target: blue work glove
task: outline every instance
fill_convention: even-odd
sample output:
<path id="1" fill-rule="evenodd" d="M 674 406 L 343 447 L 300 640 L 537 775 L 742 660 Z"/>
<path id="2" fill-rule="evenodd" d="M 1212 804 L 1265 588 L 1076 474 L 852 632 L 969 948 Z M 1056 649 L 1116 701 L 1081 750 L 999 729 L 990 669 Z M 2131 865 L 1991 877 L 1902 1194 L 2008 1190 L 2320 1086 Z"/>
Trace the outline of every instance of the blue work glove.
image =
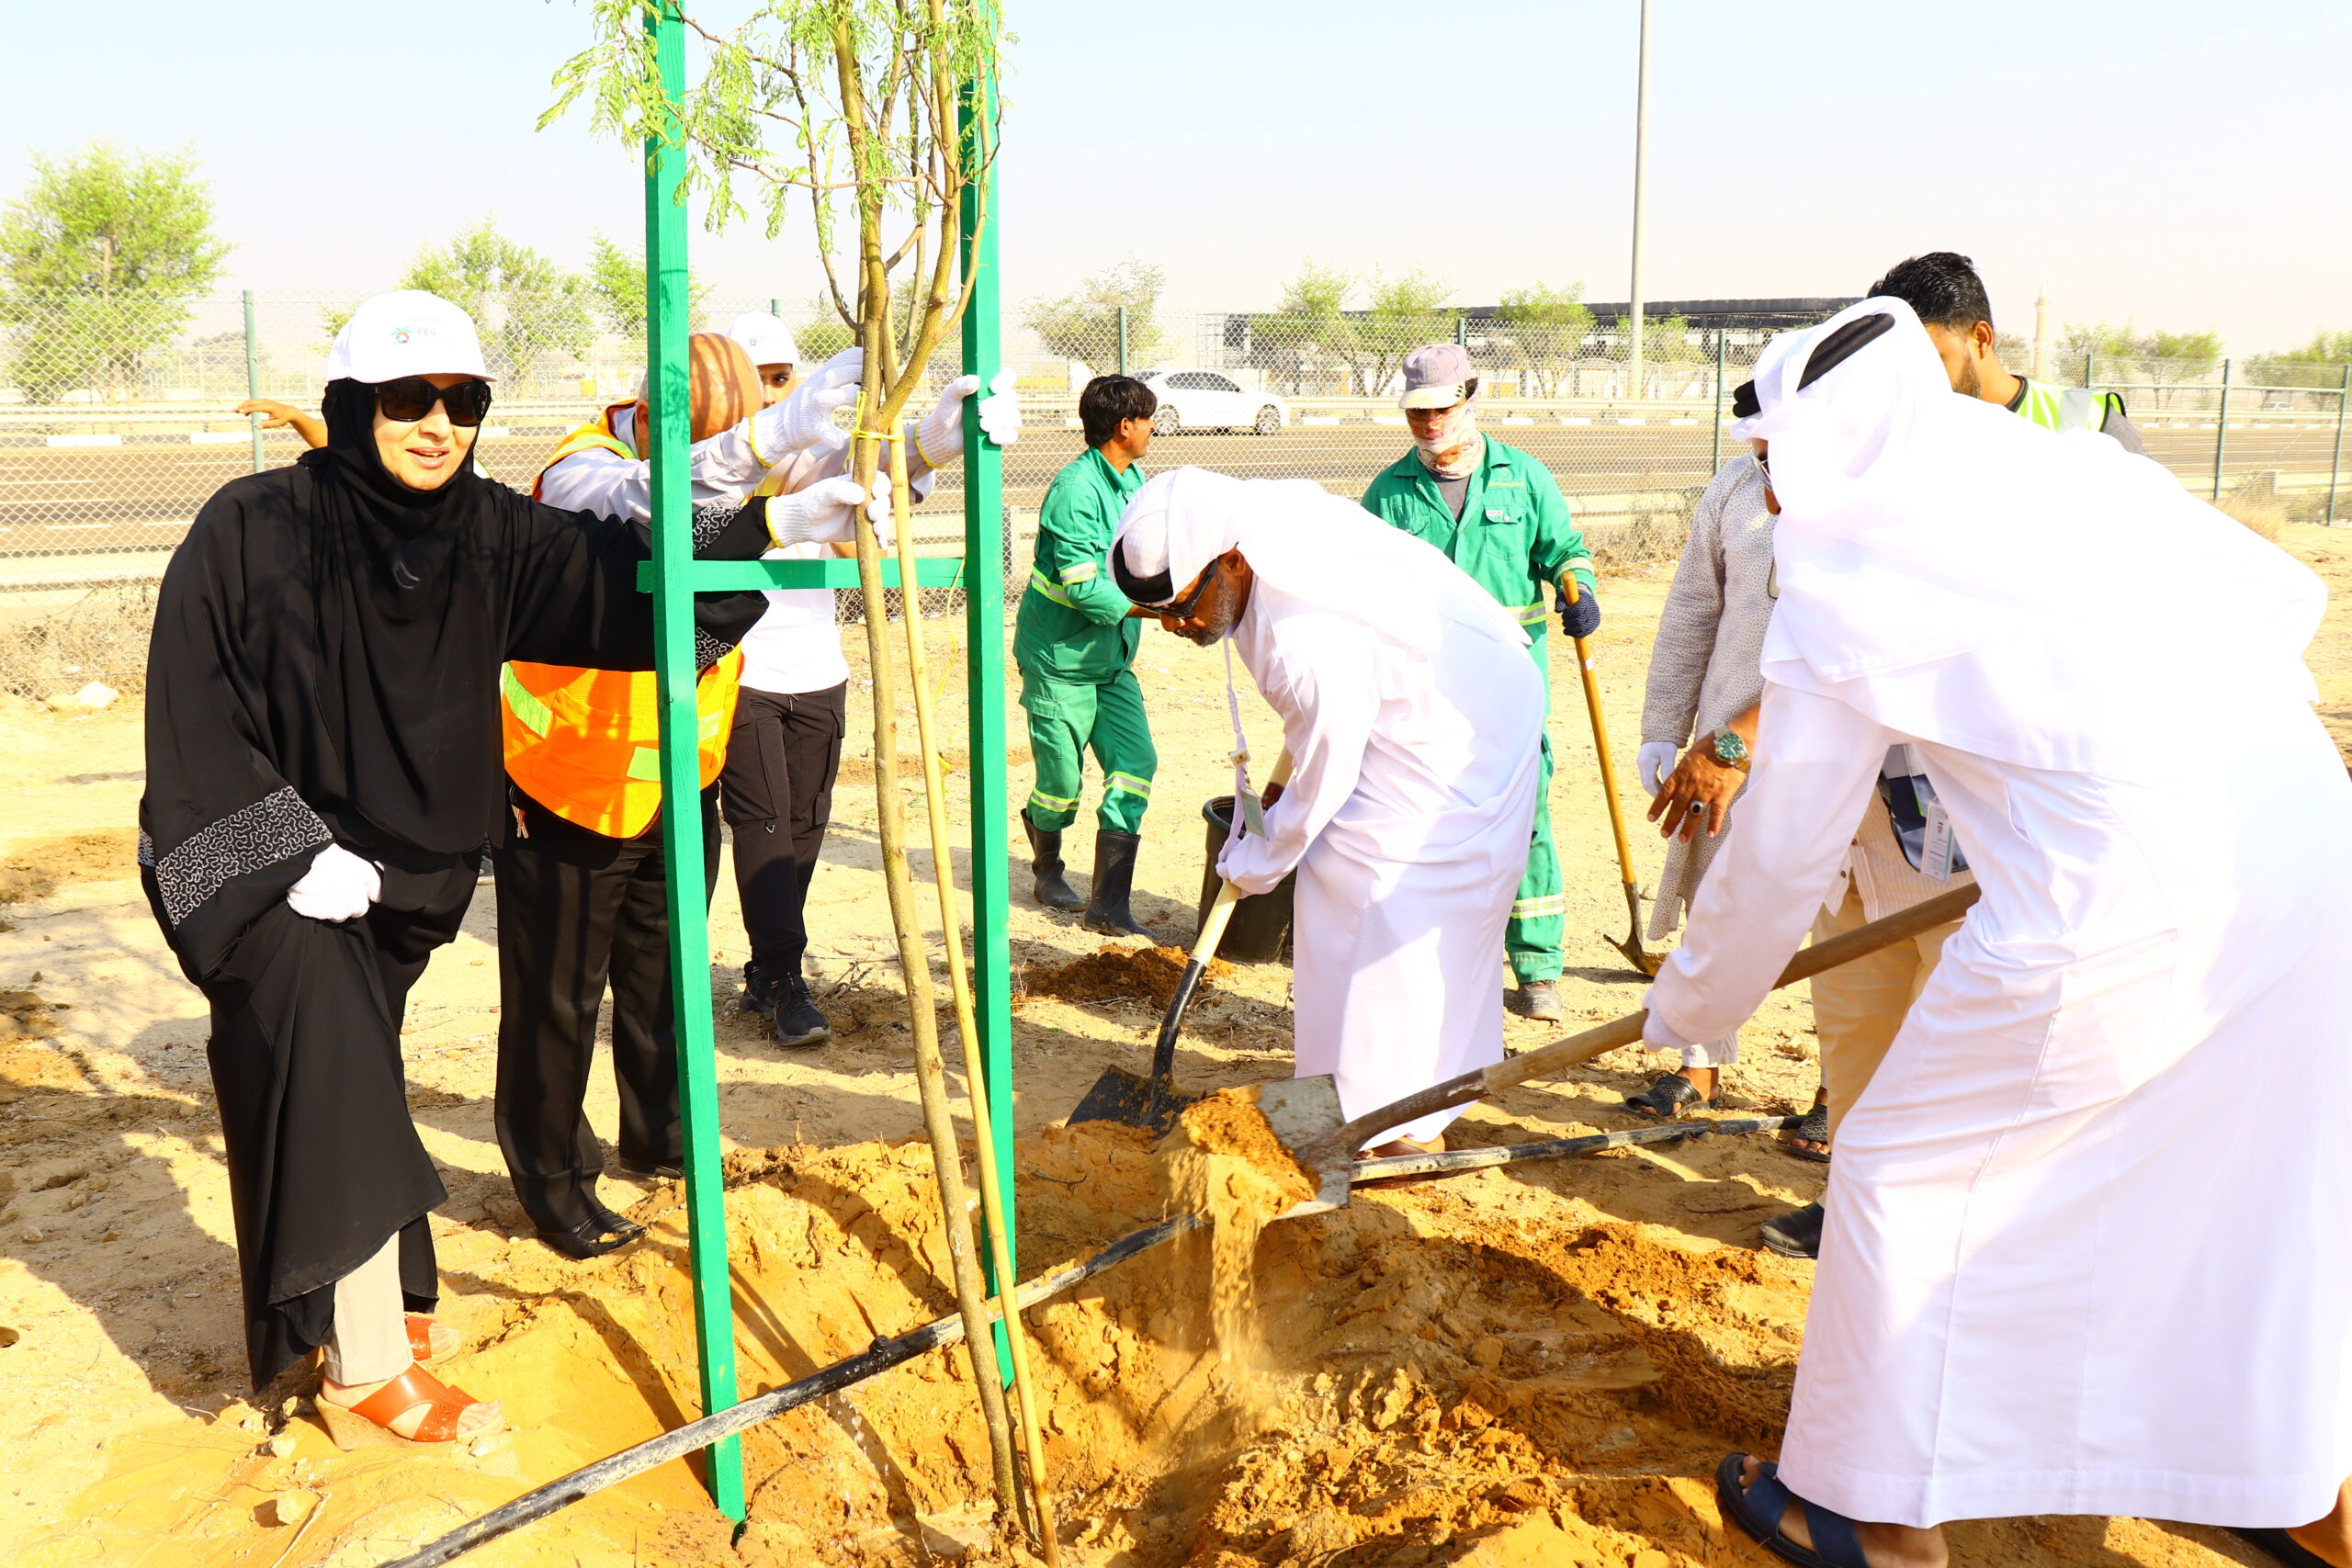
<path id="1" fill-rule="evenodd" d="M 1596 632 L 1600 623 L 1600 611 L 1596 593 L 1579 581 L 1577 600 L 1571 605 L 1562 594 L 1559 604 L 1559 612 L 1564 628 L 1570 637 L 1576 638 L 1589 637 Z"/>

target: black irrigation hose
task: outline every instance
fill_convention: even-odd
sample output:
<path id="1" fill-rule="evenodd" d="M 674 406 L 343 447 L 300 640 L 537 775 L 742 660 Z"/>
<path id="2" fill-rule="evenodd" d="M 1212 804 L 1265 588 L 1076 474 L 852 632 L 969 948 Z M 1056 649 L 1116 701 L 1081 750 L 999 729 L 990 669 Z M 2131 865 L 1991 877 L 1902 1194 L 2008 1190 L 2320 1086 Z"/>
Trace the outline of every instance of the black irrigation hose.
<path id="1" fill-rule="evenodd" d="M 936 1348 L 958 1343 L 966 1337 L 961 1316 L 951 1314 L 786 1385 L 670 1431 L 538 1487 L 381 1568 L 431 1568 L 606 1488 L 818 1399 L 830 1395 Z M 1797 1122 L 1799 1116 L 1781 1116 L 1723 1122 L 1692 1121 L 1581 1137 L 1361 1161 L 1352 1168 L 1351 1184 L 1412 1175 L 1439 1175 L 1525 1161 L 1707 1136 L 1777 1130 Z M 1207 1224 L 1204 1216 L 1186 1213 L 1128 1235 L 1085 1261 L 1043 1275 L 1018 1288 L 1017 1302 L 1022 1310 L 1058 1295 L 1084 1280 Z"/>

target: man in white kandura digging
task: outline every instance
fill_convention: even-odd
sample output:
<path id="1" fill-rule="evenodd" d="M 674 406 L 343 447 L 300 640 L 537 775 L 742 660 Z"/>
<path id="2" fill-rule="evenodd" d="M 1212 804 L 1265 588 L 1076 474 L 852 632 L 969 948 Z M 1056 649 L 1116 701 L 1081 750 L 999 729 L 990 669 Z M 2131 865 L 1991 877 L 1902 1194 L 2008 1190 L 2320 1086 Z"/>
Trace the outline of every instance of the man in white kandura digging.
<path id="1" fill-rule="evenodd" d="M 1502 1060 L 1502 1000 L 1494 970 L 1532 840 L 1545 693 L 1520 625 L 1440 550 L 1304 480 L 1249 481 L 1188 468 L 1152 479 L 1127 505 L 1110 553 L 1120 590 L 1176 633 L 1204 646 L 1227 638 L 1282 720 L 1295 771 L 1289 786 L 1264 812 L 1264 835 L 1234 835 L 1218 867 L 1245 895 L 1267 892 L 1297 869 L 1294 974 L 1298 1075 L 1332 1074 L 1343 1111 L 1351 1117 L 1457 1074 Z M 1375 1153 L 1398 1154 L 1441 1148 L 1450 1111 L 1392 1130 Z"/>
<path id="2" fill-rule="evenodd" d="M 1780 595 L 1762 652 L 1763 716 L 1740 819 L 1694 901 L 1688 934 L 1650 990 L 1648 1040 L 1666 1048 L 1724 1036 L 1754 1010 L 1813 920 L 1890 746 L 1913 745 L 1983 889 L 1871 1079 L 1842 1119 L 1816 1279 L 1780 1466 L 1731 1456 L 1716 1479 L 1725 1516 L 1788 1561 L 1842 1568 L 1941 1568 L 1943 1520 L 2050 1514 L 2128 1515 L 2232 1528 L 2285 1563 L 2352 1565 L 2344 1478 L 2352 1472 L 2351 1055 L 2341 985 L 2352 941 L 2352 795 L 2301 657 L 2325 604 L 2314 575 L 2182 490 L 2161 468 L 2088 431 L 2057 434 L 1952 391 L 1909 306 L 1874 298 L 1767 349 L 1755 378 L 1758 410 L 1735 428 L 1769 452 Z"/>

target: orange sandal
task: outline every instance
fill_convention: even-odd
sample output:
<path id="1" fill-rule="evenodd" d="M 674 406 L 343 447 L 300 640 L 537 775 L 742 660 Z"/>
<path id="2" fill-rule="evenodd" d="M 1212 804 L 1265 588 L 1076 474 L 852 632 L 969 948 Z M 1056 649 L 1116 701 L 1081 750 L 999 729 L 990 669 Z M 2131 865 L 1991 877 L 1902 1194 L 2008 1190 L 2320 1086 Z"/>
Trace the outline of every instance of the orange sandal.
<path id="1" fill-rule="evenodd" d="M 414 1362 L 419 1366 L 429 1367 L 447 1359 L 462 1348 L 462 1340 L 455 1332 L 427 1314 L 411 1313 L 404 1317 L 408 1342 Z M 448 1348 L 436 1350 L 435 1340 L 437 1329 Z"/>
<path id="2" fill-rule="evenodd" d="M 486 1435 L 498 1429 L 498 1422 L 463 1432 L 458 1426 L 466 1409 L 484 1403 L 439 1382 L 421 1367 L 413 1366 L 358 1403 L 345 1407 L 321 1396 L 315 1403 L 330 1437 L 345 1452 L 369 1444 L 428 1446 Z M 428 1408 L 413 1437 L 402 1437 L 392 1429 L 392 1423 L 420 1404 Z"/>

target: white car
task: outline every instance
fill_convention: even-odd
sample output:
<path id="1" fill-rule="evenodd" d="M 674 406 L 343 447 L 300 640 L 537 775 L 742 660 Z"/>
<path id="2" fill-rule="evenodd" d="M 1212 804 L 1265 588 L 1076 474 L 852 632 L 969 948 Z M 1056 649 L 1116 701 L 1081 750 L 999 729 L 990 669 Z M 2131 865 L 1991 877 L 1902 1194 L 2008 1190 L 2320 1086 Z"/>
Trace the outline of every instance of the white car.
<path id="1" fill-rule="evenodd" d="M 1154 433 L 1163 435 L 1216 429 L 1253 432 L 1261 435 L 1273 434 L 1290 422 L 1290 412 L 1285 400 L 1269 392 L 1246 390 L 1237 380 L 1220 371 L 1194 368 L 1144 371 L 1138 378 L 1159 399 Z"/>

